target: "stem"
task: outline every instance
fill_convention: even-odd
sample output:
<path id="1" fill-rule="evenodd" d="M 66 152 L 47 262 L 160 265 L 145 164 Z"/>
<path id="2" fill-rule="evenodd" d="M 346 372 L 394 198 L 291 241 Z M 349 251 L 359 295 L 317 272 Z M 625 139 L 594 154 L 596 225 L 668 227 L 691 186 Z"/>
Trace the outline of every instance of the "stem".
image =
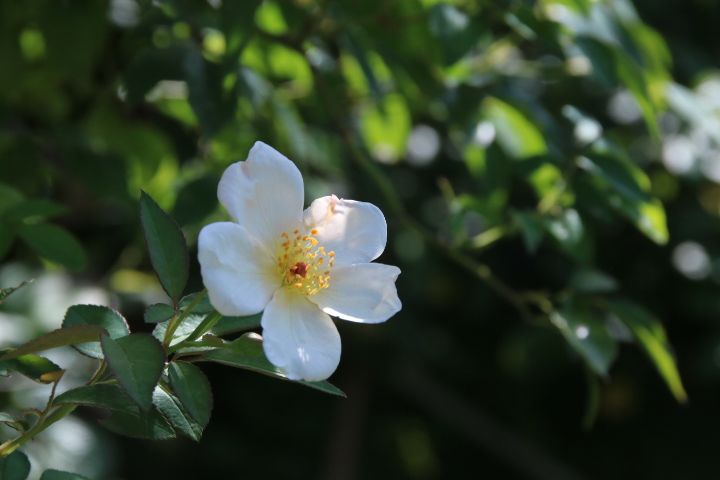
<path id="1" fill-rule="evenodd" d="M 62 405 L 51 412 L 57 384 L 60 382 L 54 382 L 45 410 L 41 412 L 37 421 L 31 428 L 15 439 L 9 440 L 0 445 L 0 458 L 6 457 L 53 424 L 70 414 L 78 406 L 74 405 Z M 105 371 L 106 363 L 103 359 L 86 385 L 90 385 L 95 383 L 101 378 Z"/>
<path id="2" fill-rule="evenodd" d="M 177 313 L 170 319 L 163 340 L 163 347 L 168 351 L 173 335 L 178 327 L 182 322 L 202 300 L 206 291 L 205 289 L 196 294 L 192 302 L 178 315 Z"/>
<path id="3" fill-rule="evenodd" d="M 209 314 L 187 338 L 178 344 L 170 347 L 168 347 L 168 352 L 173 353 L 187 346 L 199 338 L 204 334 L 212 329 L 219 321 L 223 316 L 219 313 L 215 311 L 213 313 Z"/>

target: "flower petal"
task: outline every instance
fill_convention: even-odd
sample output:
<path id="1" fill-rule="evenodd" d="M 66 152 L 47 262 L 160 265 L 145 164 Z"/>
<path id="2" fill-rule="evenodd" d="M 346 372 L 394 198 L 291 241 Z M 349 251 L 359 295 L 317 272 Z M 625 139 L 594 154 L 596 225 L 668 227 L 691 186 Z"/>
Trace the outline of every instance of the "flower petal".
<path id="1" fill-rule="evenodd" d="M 219 200 L 234 219 L 263 242 L 277 242 L 282 231 L 291 231 L 301 225 L 304 199 L 302 176 L 295 164 L 271 147 L 261 142 L 256 142 L 250 151 L 246 161 L 234 163 L 227 168 L 219 182 L 218 191 Z"/>
<path id="2" fill-rule="evenodd" d="M 272 256 L 268 250 L 242 227 L 237 224 L 229 222 L 220 222 L 208 225 L 201 230 L 198 240 L 198 254 L 203 282 L 207 289 L 210 302 L 217 311 L 224 315 L 251 315 L 263 310 L 280 284 L 280 278 L 275 269 Z"/>
<path id="3" fill-rule="evenodd" d="M 337 265 L 349 265 L 359 263 L 367 263 L 377 258 L 384 250 L 387 239 L 387 226 L 384 216 L 378 207 L 370 203 L 341 199 L 333 195 L 316 199 L 305 211 L 304 216 L 305 225 L 309 229 L 313 228 L 317 230 L 316 238 L 326 250 L 335 252 Z"/>
<path id="4" fill-rule="evenodd" d="M 341 349 L 340 337 L 335 325 L 330 317 L 319 310 L 317 306 L 311 303 L 302 295 L 285 288 L 277 290 L 262 315 L 263 343 L 265 354 L 272 363 L 285 371 L 288 378 L 295 380 L 301 379 L 311 381 L 324 380 L 332 374 L 339 364 Z"/>
<path id="5" fill-rule="evenodd" d="M 326 313 L 347 320 L 364 323 L 378 323 L 386 321 L 402 308 L 401 302 L 398 296 L 395 282 L 401 270 L 397 267 L 376 263 L 366 263 L 347 266 L 337 266 L 331 271 L 330 286 L 307 299 L 316 304 Z"/>

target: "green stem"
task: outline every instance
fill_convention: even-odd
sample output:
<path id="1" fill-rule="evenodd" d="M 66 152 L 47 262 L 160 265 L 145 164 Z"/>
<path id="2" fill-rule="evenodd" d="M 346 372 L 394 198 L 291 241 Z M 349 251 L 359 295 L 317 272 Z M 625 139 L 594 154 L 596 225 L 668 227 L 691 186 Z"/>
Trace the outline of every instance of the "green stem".
<path id="1" fill-rule="evenodd" d="M 57 384 L 55 383 L 46 407 L 41 413 L 37 421 L 31 428 L 15 439 L 9 440 L 0 445 L 0 458 L 6 457 L 43 431 L 75 410 L 76 405 L 62 405 L 53 410 L 53 401 Z M 105 371 L 106 363 L 103 359 L 87 384 L 93 384 L 100 380 Z"/>
<path id="2" fill-rule="evenodd" d="M 187 338 L 178 344 L 168 348 L 168 353 L 173 353 L 187 346 L 212 329 L 219 321 L 222 317 L 222 315 L 216 311 L 206 316 L 206 317 Z"/>
<path id="3" fill-rule="evenodd" d="M 178 315 L 177 313 L 170 319 L 163 340 L 163 345 L 166 350 L 169 348 L 173 335 L 178 327 L 182 322 L 204 298 L 205 289 L 196 294 L 192 302 Z"/>

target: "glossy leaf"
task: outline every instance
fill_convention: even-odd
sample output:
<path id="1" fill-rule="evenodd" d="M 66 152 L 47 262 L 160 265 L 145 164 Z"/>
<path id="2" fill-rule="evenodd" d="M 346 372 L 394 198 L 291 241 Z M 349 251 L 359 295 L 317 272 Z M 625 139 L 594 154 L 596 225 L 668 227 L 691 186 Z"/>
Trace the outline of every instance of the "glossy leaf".
<path id="1" fill-rule="evenodd" d="M 206 426 L 209 421 L 211 415 L 213 404 L 213 399 L 211 387 L 207 378 L 201 370 L 196 366 L 190 363 L 182 362 L 172 362 L 168 368 L 168 372 L 171 386 L 185 408 L 190 414 L 202 427 Z"/>
<path id="2" fill-rule="evenodd" d="M 101 339 L 102 350 L 112 371 L 127 394 L 144 410 L 149 410 L 152 404 L 152 393 L 159 379 L 164 367 L 165 355 L 160 342 L 148 334 L 136 333 L 115 340 L 104 334 Z"/>
<path id="3" fill-rule="evenodd" d="M 33 354 L 25 354 L 6 360 L 0 360 L 0 369 L 17 372 L 37 382 L 47 384 L 56 382 L 64 375 L 64 370 L 54 363 L 46 358 Z"/>
<path id="4" fill-rule="evenodd" d="M 199 424 L 183 407 L 180 400 L 159 385 L 155 390 L 153 396 L 153 403 L 157 409 L 177 432 L 184 434 L 193 440 L 199 442 L 201 438 L 204 426 Z"/>
<path id="5" fill-rule="evenodd" d="M 116 339 L 130 334 L 129 326 L 124 318 L 119 313 L 114 310 L 104 306 L 94 305 L 74 305 L 69 308 L 63 321 L 63 327 L 70 327 L 78 325 L 96 325 L 105 329 L 111 338 Z M 103 359 L 102 350 L 99 341 L 79 344 L 73 346 L 82 353 L 93 358 Z"/>
<path id="6" fill-rule="evenodd" d="M 661 322 L 643 307 L 627 300 L 617 300 L 609 302 L 610 309 L 630 330 L 638 343 L 654 365 L 672 393 L 679 402 L 687 402 L 687 395 L 680 376 L 672 350 Z"/>
<path id="7" fill-rule="evenodd" d="M 189 259 L 185 239 L 178 226 L 170 216 L 161 209 L 153 199 L 143 192 L 140 201 L 140 216 L 152 265 L 159 278 L 161 284 L 170 297 L 175 301 L 179 300 L 187 282 L 189 267 Z"/>
<path id="8" fill-rule="evenodd" d="M 97 384 L 81 386 L 64 392 L 56 397 L 53 402 L 54 405 L 79 405 L 113 410 L 126 411 L 135 411 L 138 407 L 120 386 L 114 383 L 99 383 Z"/>
<path id="9" fill-rule="evenodd" d="M 246 334 L 234 341 L 225 344 L 223 348 L 219 348 L 202 353 L 202 360 L 212 361 L 234 367 L 242 368 L 281 379 L 287 380 L 285 374 L 271 363 L 265 356 L 262 346 L 262 342 L 256 335 Z M 298 381 L 297 383 L 334 395 L 345 397 L 346 395 L 338 388 L 326 381 L 313 382 L 305 381 Z"/>
<path id="10" fill-rule="evenodd" d="M 40 256 L 50 261 L 55 262 L 73 270 L 82 270 L 88 261 L 84 250 L 82 246 L 74 236 L 64 229 L 55 225 L 47 224 L 29 224 L 20 226 L 17 231 L 21 239 Z"/>
<path id="11" fill-rule="evenodd" d="M 13 358 L 30 353 L 34 353 L 64 346 L 97 341 L 106 330 L 98 325 L 75 325 L 58 329 L 45 334 L 18 347 L 0 356 L 0 361 Z"/>
<path id="12" fill-rule="evenodd" d="M 602 317 L 587 307 L 571 306 L 554 312 L 550 316 L 551 322 L 556 326 L 567 341 L 580 355 L 594 372 L 602 376 L 607 376 L 609 369 L 617 354 L 617 343 L 610 334 Z"/>
<path id="13" fill-rule="evenodd" d="M 0 459 L 0 479 L 5 480 L 25 480 L 29 475 L 31 467 L 30 463 L 26 455 L 18 450 L 16 450 L 6 457 Z"/>

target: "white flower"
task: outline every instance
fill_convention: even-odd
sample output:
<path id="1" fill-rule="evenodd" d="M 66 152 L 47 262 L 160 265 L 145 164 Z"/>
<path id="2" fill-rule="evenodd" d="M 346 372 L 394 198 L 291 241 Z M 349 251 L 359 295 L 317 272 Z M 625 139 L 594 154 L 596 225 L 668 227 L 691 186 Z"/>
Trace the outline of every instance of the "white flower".
<path id="1" fill-rule="evenodd" d="M 402 308 L 394 283 L 401 271 L 396 267 L 371 262 L 383 252 L 387 238 L 387 226 L 382 212 L 370 203 L 340 199 L 333 195 L 317 199 L 303 212 L 303 180 L 297 167 L 283 155 L 262 142 L 255 142 L 246 161 L 233 164 L 224 172 L 218 188 L 218 198 L 235 221 L 209 224 L 199 234 L 199 259 L 203 280 L 213 307 L 223 315 L 242 316 L 262 312 L 263 344 L 267 358 L 291 379 L 320 380 L 328 378 L 338 366 L 341 350 L 339 333 L 329 315 L 360 323 L 383 323 Z"/>

